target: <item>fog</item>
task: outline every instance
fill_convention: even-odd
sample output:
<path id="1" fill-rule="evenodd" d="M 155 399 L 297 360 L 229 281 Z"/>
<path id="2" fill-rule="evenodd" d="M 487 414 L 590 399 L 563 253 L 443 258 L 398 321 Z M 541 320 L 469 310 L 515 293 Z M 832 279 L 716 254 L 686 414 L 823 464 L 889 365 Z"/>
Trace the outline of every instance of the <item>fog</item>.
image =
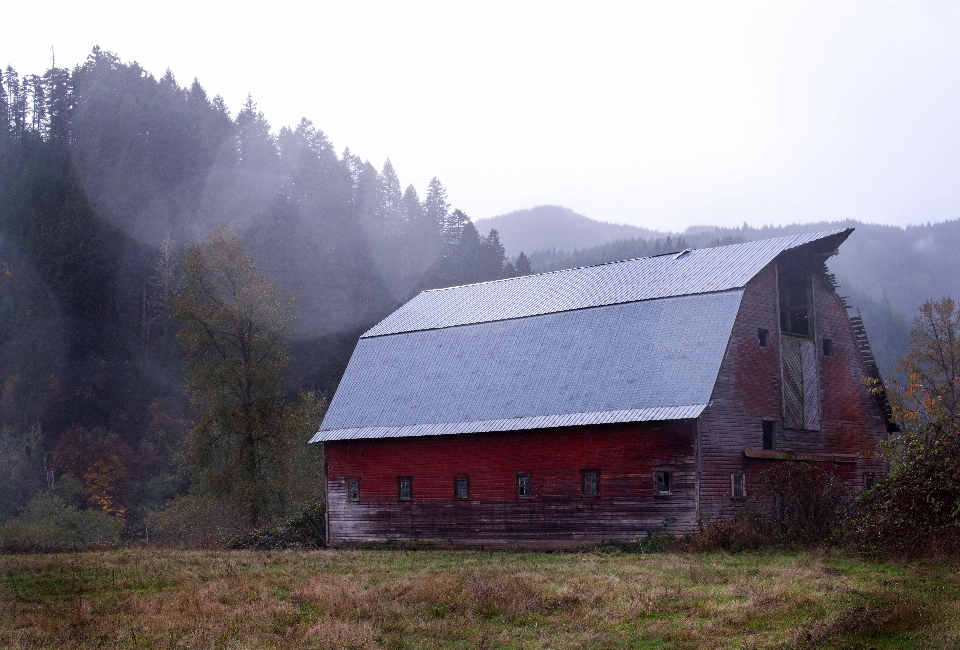
<path id="1" fill-rule="evenodd" d="M 0 4 L 0 61 L 25 72 L 48 69 L 53 46 L 58 67 L 80 64 L 95 43 L 159 75 L 169 66 L 183 84 L 196 76 L 211 95 L 221 94 L 234 115 L 250 92 L 275 129 L 307 117 L 325 131 L 338 151 L 346 146 L 379 169 L 387 158 L 422 192 L 432 175 L 442 178 L 452 201 L 475 219 L 544 203 L 563 205 L 594 218 L 674 231 L 693 224 L 776 224 L 846 218 L 899 225 L 956 218 L 960 104 L 960 5 L 953 3 L 313 3 L 30 3 Z"/>

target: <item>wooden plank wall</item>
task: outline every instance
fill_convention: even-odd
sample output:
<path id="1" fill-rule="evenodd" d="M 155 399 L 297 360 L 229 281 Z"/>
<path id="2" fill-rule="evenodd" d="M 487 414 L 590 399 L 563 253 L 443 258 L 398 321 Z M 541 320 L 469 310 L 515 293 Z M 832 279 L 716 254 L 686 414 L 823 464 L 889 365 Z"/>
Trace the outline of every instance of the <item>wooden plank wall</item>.
<path id="1" fill-rule="evenodd" d="M 762 420 L 774 420 L 774 447 L 784 450 L 862 454 L 856 464 L 829 464 L 831 470 L 843 477 L 852 490 L 861 490 L 868 472 L 880 476 L 886 469 L 876 453 L 879 441 L 885 437 L 885 424 L 876 402 L 861 379 L 866 373 L 859 355 L 846 312 L 835 292 L 821 272 L 815 271 L 813 281 L 816 347 L 820 371 L 821 421 L 819 431 L 785 429 L 782 425 L 779 322 L 775 262 L 753 279 L 746 289 L 709 406 L 700 418 L 701 517 L 709 519 L 732 513 L 745 502 L 732 499 L 730 480 L 731 473 L 745 473 L 748 498 L 753 480 L 774 461 L 744 458 L 742 448 L 762 448 Z M 767 348 L 759 347 L 757 328 L 769 330 Z M 833 357 L 823 357 L 823 338 L 833 339 Z"/>
<path id="2" fill-rule="evenodd" d="M 531 431 L 330 442 L 327 446 L 329 540 L 331 544 L 399 539 L 475 545 L 567 546 L 611 539 L 633 540 L 649 532 L 679 534 L 696 528 L 695 488 L 695 421 L 584 426 Z M 582 469 L 600 469 L 600 495 L 586 498 L 581 492 Z M 515 488 L 516 472 L 530 472 L 533 489 L 532 499 L 517 499 Z M 453 499 L 453 475 L 469 475 L 470 500 L 460 501 Z M 672 472 L 671 495 L 657 494 L 653 472 L 662 469 Z M 413 500 L 398 500 L 397 479 L 400 475 L 413 477 Z M 348 502 L 346 492 L 347 478 L 360 478 L 360 502 Z"/>

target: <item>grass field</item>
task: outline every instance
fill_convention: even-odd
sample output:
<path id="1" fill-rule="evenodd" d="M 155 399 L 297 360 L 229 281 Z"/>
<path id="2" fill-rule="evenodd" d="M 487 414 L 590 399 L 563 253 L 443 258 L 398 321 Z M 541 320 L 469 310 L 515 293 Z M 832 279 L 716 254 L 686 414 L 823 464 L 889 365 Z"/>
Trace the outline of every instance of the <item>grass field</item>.
<path id="1" fill-rule="evenodd" d="M 847 648 L 960 648 L 960 566 L 954 563 L 879 564 L 835 554 L 699 554 L 511 553 L 434 551 L 196 552 L 133 550 L 81 554 L 0 556 L 0 642 L 4 648 L 736 648 L 824 647 Z"/>

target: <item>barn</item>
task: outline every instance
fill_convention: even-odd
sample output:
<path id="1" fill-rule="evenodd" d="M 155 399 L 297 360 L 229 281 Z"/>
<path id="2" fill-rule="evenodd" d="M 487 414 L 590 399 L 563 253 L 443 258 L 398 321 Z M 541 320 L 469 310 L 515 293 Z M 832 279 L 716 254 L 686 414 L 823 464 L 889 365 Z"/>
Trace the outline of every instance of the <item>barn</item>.
<path id="1" fill-rule="evenodd" d="M 329 544 L 400 540 L 441 544 L 561 546 L 639 537 L 650 532 L 680 534 L 695 530 L 699 521 L 727 515 L 749 501 L 758 475 L 773 464 L 787 460 L 821 464 L 841 477 L 850 490 L 861 490 L 886 468 L 875 452 L 891 425 L 885 395 L 872 392 L 863 379 L 880 377 L 861 321 L 849 311 L 824 263 L 853 232 L 845 229 L 670 254 L 420 293 L 361 337 L 313 443 L 325 444 Z"/>

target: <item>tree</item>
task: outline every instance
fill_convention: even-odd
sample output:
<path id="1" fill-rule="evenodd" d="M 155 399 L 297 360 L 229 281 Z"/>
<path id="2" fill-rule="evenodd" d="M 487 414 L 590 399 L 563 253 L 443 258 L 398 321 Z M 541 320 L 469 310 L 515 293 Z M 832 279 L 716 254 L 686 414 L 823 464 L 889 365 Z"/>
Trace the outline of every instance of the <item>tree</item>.
<path id="1" fill-rule="evenodd" d="M 532 274 L 531 264 L 528 257 L 521 251 L 518 255 L 513 264 L 517 276 L 519 276 Z"/>
<path id="2" fill-rule="evenodd" d="M 960 380 L 960 313 L 952 299 L 945 297 L 938 301 L 927 301 L 920 307 L 911 332 L 911 348 L 899 364 L 899 369 L 907 374 L 907 386 L 889 386 L 894 401 L 894 416 L 902 430 L 893 435 L 883 448 L 890 470 L 889 475 L 858 497 L 845 532 L 848 540 L 861 547 L 906 555 L 960 551 L 960 419 L 958 411 L 958 384 Z"/>
<path id="3" fill-rule="evenodd" d="M 188 469 L 199 488 L 218 498 L 243 505 L 249 526 L 256 526 L 271 505 L 277 503 L 283 488 L 283 461 L 286 443 L 282 421 L 282 374 L 288 362 L 290 341 L 297 315 L 295 301 L 264 273 L 257 269 L 253 259 L 237 234 L 220 224 L 205 243 L 190 246 L 182 264 L 183 279 L 181 290 L 170 298 L 172 315 L 183 327 L 177 336 L 184 350 L 185 386 L 197 419 L 188 437 Z"/>
<path id="4" fill-rule="evenodd" d="M 911 348 L 897 368 L 907 375 L 910 391 L 920 404 L 928 401 L 931 408 L 944 411 L 946 416 L 956 421 L 960 418 L 960 307 L 949 296 L 937 301 L 928 301 L 921 305 L 911 333 Z"/>
<path id="5" fill-rule="evenodd" d="M 506 265 L 507 259 L 504 247 L 500 241 L 497 229 L 491 229 L 490 233 L 485 237 L 481 239 L 481 250 L 483 262 L 483 280 L 490 280 L 499 279 L 505 276 Z"/>
<path id="6" fill-rule="evenodd" d="M 439 179 L 433 176 L 428 185 L 427 194 L 423 203 L 423 210 L 424 216 L 435 224 L 439 232 L 445 232 L 446 228 L 449 210 L 449 205 L 447 198 L 446 191 Z"/>

